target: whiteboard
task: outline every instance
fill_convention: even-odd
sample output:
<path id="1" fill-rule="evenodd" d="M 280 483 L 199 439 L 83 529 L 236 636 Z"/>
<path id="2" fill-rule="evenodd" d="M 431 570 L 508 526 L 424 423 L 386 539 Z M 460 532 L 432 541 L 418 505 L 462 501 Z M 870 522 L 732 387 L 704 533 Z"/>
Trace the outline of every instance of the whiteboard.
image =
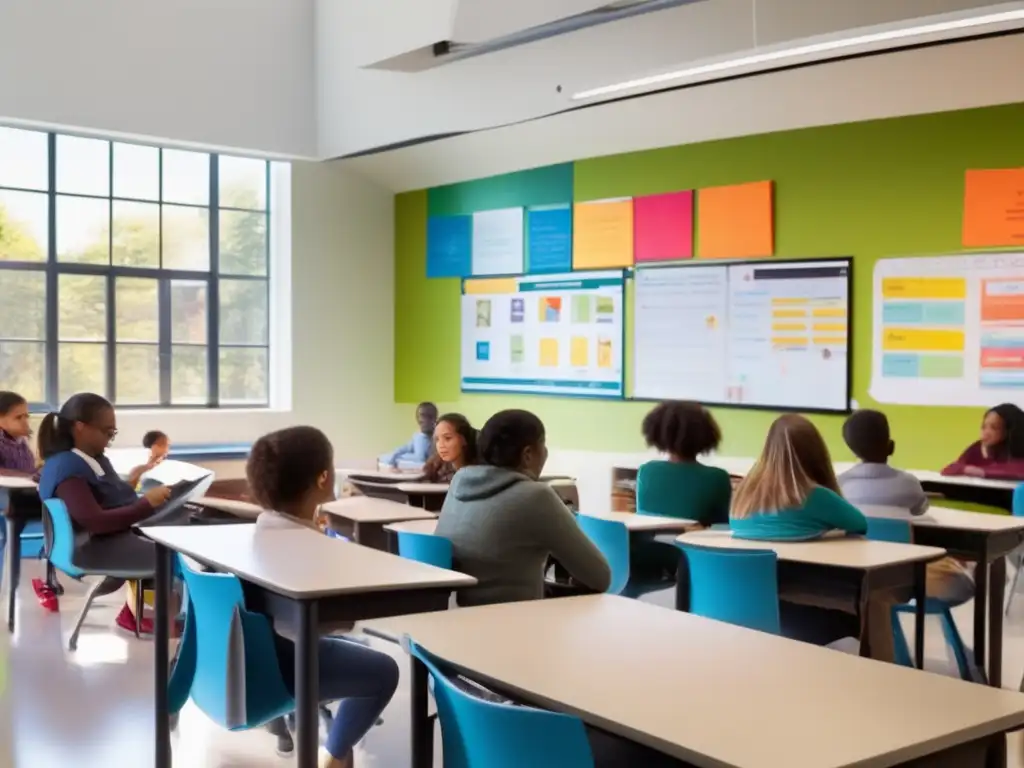
<path id="1" fill-rule="evenodd" d="M 461 390 L 467 392 L 514 392 L 610 398 L 623 397 L 623 335 L 624 271 L 616 270 L 470 280 L 464 280 L 461 313 Z"/>
<path id="2" fill-rule="evenodd" d="M 1024 252 L 997 252 L 930 257 L 882 259 L 876 262 L 873 278 L 872 372 L 870 394 L 879 402 L 897 404 L 988 407 L 1001 401 L 1019 402 L 1024 394 Z"/>
<path id="3" fill-rule="evenodd" d="M 830 412 L 849 411 L 850 387 L 849 348 L 851 259 L 822 260 L 697 263 L 667 267 L 638 267 L 635 272 L 634 322 L 632 340 L 634 356 L 632 397 L 640 399 L 669 399 L 694 400 L 707 404 Z"/>

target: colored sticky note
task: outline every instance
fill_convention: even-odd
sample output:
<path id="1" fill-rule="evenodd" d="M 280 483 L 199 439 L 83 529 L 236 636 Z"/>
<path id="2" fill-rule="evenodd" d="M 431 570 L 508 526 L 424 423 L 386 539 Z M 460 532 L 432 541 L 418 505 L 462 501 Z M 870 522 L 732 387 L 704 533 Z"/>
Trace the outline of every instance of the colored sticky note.
<path id="1" fill-rule="evenodd" d="M 774 252 L 773 182 L 768 181 L 700 189 L 697 194 L 697 258 L 751 258 L 772 256 Z"/>
<path id="2" fill-rule="evenodd" d="M 575 336 L 571 338 L 570 357 L 572 367 L 587 367 L 589 358 L 589 343 L 587 337 L 579 336 Z"/>
<path id="3" fill-rule="evenodd" d="M 685 259 L 693 258 L 693 190 L 634 198 L 634 255 L 636 263 Z"/>
<path id="4" fill-rule="evenodd" d="M 540 341 L 540 366 L 545 367 L 557 367 L 559 355 L 558 342 L 556 338 L 542 338 Z"/>
<path id="5" fill-rule="evenodd" d="M 962 238 L 964 247 L 1019 246 L 1024 245 L 1024 168 L 1013 169 L 971 170 L 966 171 Z"/>
<path id="6" fill-rule="evenodd" d="M 598 341 L 598 368 L 612 368 L 612 343 L 611 339 L 601 337 Z"/>
<path id="7" fill-rule="evenodd" d="M 523 212 L 522 207 L 476 212 L 472 218 L 472 246 L 471 269 L 473 275 L 518 275 L 524 271 Z"/>
<path id="8" fill-rule="evenodd" d="M 570 205 L 531 208 L 527 212 L 527 270 L 531 273 L 562 273 L 572 270 L 572 209 Z"/>
<path id="9" fill-rule="evenodd" d="M 472 243 L 472 219 L 468 216 L 430 216 L 427 223 L 427 247 L 426 270 L 428 278 L 463 277 L 470 275 Z"/>
<path id="10" fill-rule="evenodd" d="M 579 203 L 574 206 L 572 269 L 628 267 L 633 265 L 633 203 L 631 199 L 620 199 Z"/>

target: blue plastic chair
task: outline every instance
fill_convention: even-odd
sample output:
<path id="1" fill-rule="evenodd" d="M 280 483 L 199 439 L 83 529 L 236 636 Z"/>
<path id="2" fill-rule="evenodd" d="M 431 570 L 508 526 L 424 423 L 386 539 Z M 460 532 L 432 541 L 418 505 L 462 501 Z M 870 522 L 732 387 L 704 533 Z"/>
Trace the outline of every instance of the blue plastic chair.
<path id="1" fill-rule="evenodd" d="M 399 555 L 412 560 L 446 569 L 452 569 L 453 563 L 452 546 L 450 540 L 437 535 L 404 531 L 399 531 L 397 535 Z"/>
<path id="2" fill-rule="evenodd" d="M 605 557 L 611 570 L 611 583 L 607 592 L 611 594 L 621 594 L 627 587 L 630 577 L 630 551 L 629 532 L 623 523 L 581 514 L 576 519 L 580 527 Z"/>
<path id="3" fill-rule="evenodd" d="M 525 765 L 534 768 L 594 768 L 594 762 L 585 728 L 581 720 L 573 716 L 510 704 L 487 701 L 460 689 L 450 680 L 454 674 L 445 663 L 407 637 L 405 643 L 409 653 L 425 665 L 433 681 L 433 690 L 441 726 L 445 768 L 520 768 Z"/>
<path id="4" fill-rule="evenodd" d="M 682 550 L 686 563 L 679 567 L 688 567 L 690 607 L 689 613 L 773 634 L 781 634 L 776 552 L 769 550 L 726 549 L 715 547 L 706 547 L 683 541 L 677 543 Z"/>
<path id="5" fill-rule="evenodd" d="M 177 713 L 189 696 L 202 711 L 219 725 L 229 730 L 245 730 L 258 727 L 294 711 L 296 702 L 287 689 L 280 671 L 272 626 L 266 615 L 246 611 L 241 582 L 234 575 L 197 571 L 179 554 L 177 562 L 187 588 L 188 604 L 185 630 L 170 682 L 170 710 Z"/>
<path id="6" fill-rule="evenodd" d="M 934 598 L 927 598 L 925 602 L 925 614 L 939 616 L 942 630 L 946 642 L 954 655 L 960 677 L 968 681 L 973 680 L 967 649 L 952 617 L 951 610 L 954 604 Z M 893 518 L 867 517 L 867 537 L 873 540 L 907 544 L 912 543 L 912 529 L 909 520 Z M 892 607 L 892 623 L 894 642 L 895 662 L 904 666 L 913 666 L 910 650 L 899 619 L 900 614 L 916 614 L 916 606 L 912 603 L 904 603 Z"/>
<path id="7" fill-rule="evenodd" d="M 1024 567 L 1024 557 L 1020 549 L 1013 551 L 1009 556 L 1016 568 L 1016 572 L 1010 589 L 1005 612 L 1009 613 L 1017 588 L 1021 573 L 1022 567 Z M 1024 482 L 1015 488 L 1012 496 L 1011 513 L 1013 517 L 1024 517 Z"/>
<path id="8" fill-rule="evenodd" d="M 54 568 L 79 581 L 88 576 L 104 576 L 88 592 L 85 603 L 76 620 L 68 642 L 69 650 L 76 650 L 78 637 L 86 616 L 94 600 L 98 597 L 114 593 L 127 581 L 139 581 L 135 608 L 136 624 L 135 632 L 138 638 L 143 610 L 143 591 L 141 581 L 154 578 L 154 572 L 121 567 L 113 560 L 101 570 L 84 569 L 76 563 L 75 535 L 71 519 L 64 502 L 56 498 L 44 500 L 43 508 L 50 521 L 53 538 L 49 561 Z"/>

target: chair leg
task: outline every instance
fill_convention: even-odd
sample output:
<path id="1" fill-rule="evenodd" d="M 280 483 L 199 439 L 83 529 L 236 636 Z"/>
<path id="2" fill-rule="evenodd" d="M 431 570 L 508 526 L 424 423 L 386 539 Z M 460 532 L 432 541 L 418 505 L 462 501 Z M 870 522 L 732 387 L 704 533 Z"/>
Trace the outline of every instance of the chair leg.
<path id="1" fill-rule="evenodd" d="M 961 679 L 968 681 L 973 680 L 965 646 L 961 636 L 956 626 L 949 608 L 945 608 L 940 615 L 943 634 L 947 644 L 952 649 Z"/>
<path id="2" fill-rule="evenodd" d="M 68 644 L 69 650 L 73 651 L 77 649 L 77 642 L 81 627 L 94 600 L 99 597 L 111 594 L 124 585 L 124 580 L 111 577 L 103 577 L 89 590 L 85 603 L 77 618 Z"/>
<path id="3" fill-rule="evenodd" d="M 894 659 L 895 663 L 902 666 L 913 667 L 913 662 L 908 644 L 900 622 L 900 615 L 894 608 L 891 612 L 891 617 L 894 647 Z"/>
<path id="4" fill-rule="evenodd" d="M 136 588 L 135 611 L 135 634 L 136 640 L 140 638 L 144 606 L 144 589 L 142 580 L 135 581 Z"/>

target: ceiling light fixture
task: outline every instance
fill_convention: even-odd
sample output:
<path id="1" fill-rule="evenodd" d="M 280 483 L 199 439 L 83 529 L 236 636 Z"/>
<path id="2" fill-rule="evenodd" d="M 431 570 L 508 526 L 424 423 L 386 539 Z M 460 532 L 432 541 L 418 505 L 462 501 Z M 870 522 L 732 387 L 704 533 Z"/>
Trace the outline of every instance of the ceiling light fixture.
<path id="1" fill-rule="evenodd" d="M 571 100 L 581 100 L 620 93 L 624 91 L 659 85 L 688 78 L 722 73 L 746 67 L 778 62 L 809 55 L 835 52 L 872 44 L 897 41 L 915 37 L 960 30 L 975 29 L 986 26 L 1024 21 L 1024 7 L 1013 10 L 863 34 L 834 40 L 806 44 L 748 55 L 631 80 L 578 92 L 571 96 Z"/>

